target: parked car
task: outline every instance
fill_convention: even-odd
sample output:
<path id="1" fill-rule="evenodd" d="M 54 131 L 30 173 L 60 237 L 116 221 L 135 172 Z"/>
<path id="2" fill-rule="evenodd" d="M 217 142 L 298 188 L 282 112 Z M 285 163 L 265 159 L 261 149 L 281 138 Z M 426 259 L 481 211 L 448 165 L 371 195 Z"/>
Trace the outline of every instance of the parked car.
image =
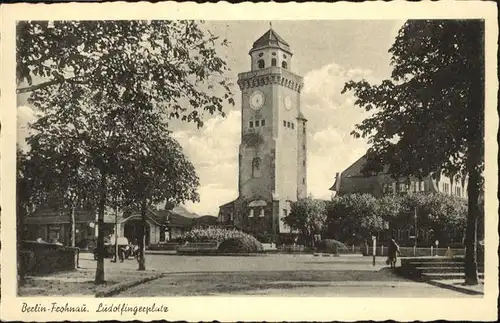
<path id="1" fill-rule="evenodd" d="M 132 255 L 132 248 L 130 247 L 128 239 L 125 237 L 118 237 L 117 240 L 118 248 L 121 249 L 124 254 L 124 258 L 127 259 Z M 105 238 L 104 241 L 104 257 L 113 257 L 115 253 L 115 248 L 114 239 Z M 94 256 L 94 260 L 97 260 L 97 246 L 96 246 L 93 251 Z"/>

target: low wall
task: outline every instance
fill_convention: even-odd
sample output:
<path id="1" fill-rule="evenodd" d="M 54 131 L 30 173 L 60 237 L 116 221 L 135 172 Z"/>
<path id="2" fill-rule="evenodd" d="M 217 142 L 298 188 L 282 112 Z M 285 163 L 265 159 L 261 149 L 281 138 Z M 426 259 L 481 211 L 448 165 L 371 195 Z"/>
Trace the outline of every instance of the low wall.
<path id="1" fill-rule="evenodd" d="M 177 251 L 178 254 L 196 254 L 213 253 L 217 253 L 219 244 L 216 240 L 212 242 L 204 242 L 192 243 L 188 243 L 178 246 Z"/>
<path id="2" fill-rule="evenodd" d="M 169 242 L 165 243 L 149 244 L 148 250 L 162 251 L 165 250 L 165 251 L 170 250 L 177 250 L 177 248 L 182 244 L 175 242 Z"/>
<path id="3" fill-rule="evenodd" d="M 19 260 L 25 275 L 40 275 L 52 273 L 60 271 L 69 271 L 77 269 L 78 264 L 79 248 L 66 247 L 54 244 L 30 242 L 24 242 L 23 240 L 20 252 L 20 258 Z"/>

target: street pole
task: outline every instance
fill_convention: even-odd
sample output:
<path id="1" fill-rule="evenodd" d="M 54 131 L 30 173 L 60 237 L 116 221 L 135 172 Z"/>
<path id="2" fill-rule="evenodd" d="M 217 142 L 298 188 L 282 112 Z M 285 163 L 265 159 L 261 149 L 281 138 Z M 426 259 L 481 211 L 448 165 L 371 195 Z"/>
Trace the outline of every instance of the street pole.
<path id="1" fill-rule="evenodd" d="M 417 226 L 417 208 L 415 205 L 414 212 L 414 221 L 415 233 L 414 250 L 414 256 L 416 256 L 417 242 L 418 233 Z"/>
<path id="2" fill-rule="evenodd" d="M 116 206 L 115 211 L 115 262 L 119 261 L 118 260 L 119 254 L 118 239 L 118 206 Z"/>
<path id="3" fill-rule="evenodd" d="M 373 266 L 375 266 L 376 260 L 376 236 L 372 236 L 373 244 L 373 253 L 372 251 L 373 257 Z"/>

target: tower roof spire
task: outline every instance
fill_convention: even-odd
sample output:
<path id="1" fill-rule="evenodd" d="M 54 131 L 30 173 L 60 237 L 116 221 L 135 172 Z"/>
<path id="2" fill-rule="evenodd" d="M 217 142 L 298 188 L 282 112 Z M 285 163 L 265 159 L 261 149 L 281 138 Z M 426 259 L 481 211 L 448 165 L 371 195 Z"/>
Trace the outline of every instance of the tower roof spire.
<path id="1" fill-rule="evenodd" d="M 272 21 L 269 22 L 270 29 L 254 42 L 251 51 L 263 48 L 270 47 L 276 47 L 281 49 L 291 54 L 290 47 L 288 43 L 272 29 Z"/>

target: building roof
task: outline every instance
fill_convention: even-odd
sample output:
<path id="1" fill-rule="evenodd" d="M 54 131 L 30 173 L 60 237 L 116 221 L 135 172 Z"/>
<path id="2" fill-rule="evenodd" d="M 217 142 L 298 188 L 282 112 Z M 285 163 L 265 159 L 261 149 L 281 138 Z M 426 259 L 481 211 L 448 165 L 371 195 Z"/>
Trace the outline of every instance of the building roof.
<path id="1" fill-rule="evenodd" d="M 289 44 L 271 28 L 252 44 L 254 45 L 253 46 L 251 51 L 267 47 L 277 47 L 284 50 L 291 54 Z"/>
<path id="2" fill-rule="evenodd" d="M 213 226 L 217 225 L 218 218 L 214 216 L 209 215 L 205 215 L 198 218 L 193 219 L 193 224 L 196 226 Z"/>
<path id="3" fill-rule="evenodd" d="M 165 225 L 169 227 L 182 227 L 187 228 L 193 226 L 193 219 L 184 216 L 170 210 L 160 210 L 155 212 L 155 217 L 157 221 L 158 222 Z"/>

